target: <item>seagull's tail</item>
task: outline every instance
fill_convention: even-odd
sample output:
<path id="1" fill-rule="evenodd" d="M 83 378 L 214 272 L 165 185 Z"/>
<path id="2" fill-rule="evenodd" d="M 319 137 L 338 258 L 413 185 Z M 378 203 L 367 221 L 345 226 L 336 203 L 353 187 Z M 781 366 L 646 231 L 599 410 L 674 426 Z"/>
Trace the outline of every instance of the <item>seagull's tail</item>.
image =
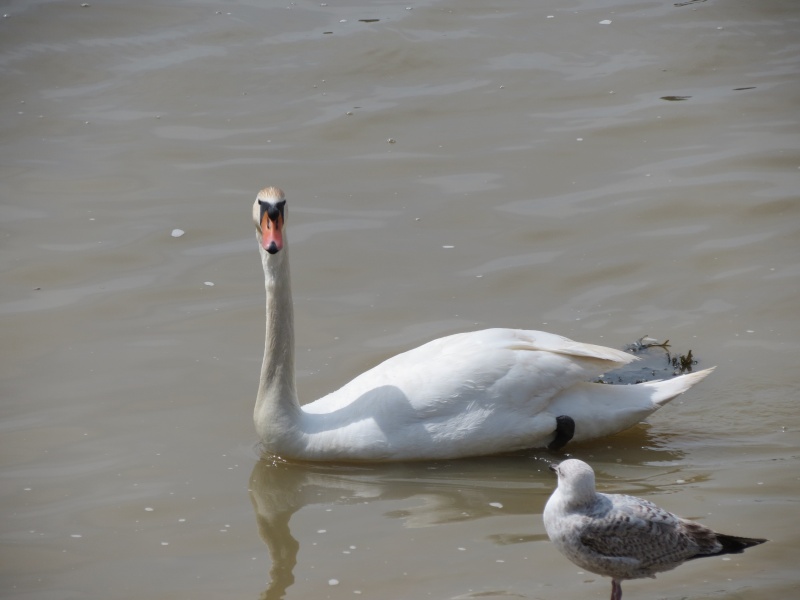
<path id="1" fill-rule="evenodd" d="M 716 539 L 722 546 L 722 550 L 716 554 L 718 555 L 727 554 L 736 554 L 741 553 L 747 548 L 758 545 L 768 541 L 767 539 L 740 537 L 716 533 Z"/>

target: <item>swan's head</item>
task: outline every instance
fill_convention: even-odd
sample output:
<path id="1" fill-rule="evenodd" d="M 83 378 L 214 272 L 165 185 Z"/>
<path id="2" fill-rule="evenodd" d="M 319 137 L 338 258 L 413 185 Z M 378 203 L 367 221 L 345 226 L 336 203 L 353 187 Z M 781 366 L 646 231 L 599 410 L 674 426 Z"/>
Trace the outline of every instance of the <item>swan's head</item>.
<path id="1" fill-rule="evenodd" d="M 259 192 L 253 206 L 253 218 L 261 248 L 269 254 L 276 254 L 284 247 L 284 226 L 286 211 L 286 200 L 283 191 L 279 188 L 271 186 L 263 189 Z"/>

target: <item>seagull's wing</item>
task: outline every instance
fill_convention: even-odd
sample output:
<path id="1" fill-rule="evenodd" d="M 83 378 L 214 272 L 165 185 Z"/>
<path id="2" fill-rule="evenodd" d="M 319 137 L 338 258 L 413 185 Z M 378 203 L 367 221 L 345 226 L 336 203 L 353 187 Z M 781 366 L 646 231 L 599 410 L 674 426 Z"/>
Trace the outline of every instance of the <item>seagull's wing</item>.
<path id="1" fill-rule="evenodd" d="M 671 569 L 697 553 L 698 547 L 685 527 L 682 519 L 646 500 L 626 495 L 607 495 L 612 501 L 611 508 L 602 514 L 592 515 L 585 524 L 581 533 L 581 542 L 593 551 L 607 557 L 623 557 L 637 561 L 644 575 L 651 575 L 659 571 Z"/>

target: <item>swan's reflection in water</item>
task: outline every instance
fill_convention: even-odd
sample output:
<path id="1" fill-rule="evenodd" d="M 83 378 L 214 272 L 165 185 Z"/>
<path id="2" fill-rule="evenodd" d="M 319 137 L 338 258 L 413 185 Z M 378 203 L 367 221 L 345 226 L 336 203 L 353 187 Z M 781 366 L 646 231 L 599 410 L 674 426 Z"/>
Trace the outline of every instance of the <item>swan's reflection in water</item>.
<path id="1" fill-rule="evenodd" d="M 541 514 L 545 503 L 555 485 L 555 479 L 547 468 L 549 464 L 563 459 L 566 455 L 541 450 L 494 457 L 425 463 L 408 463 L 377 465 L 333 465 L 287 462 L 266 457 L 255 464 L 250 479 L 250 496 L 255 511 L 260 536 L 267 545 L 271 562 L 268 587 L 260 597 L 265 600 L 285 599 L 289 587 L 295 582 L 294 571 L 303 539 L 295 539 L 290 528 L 291 516 L 305 507 L 315 505 L 337 506 L 386 502 L 387 508 L 383 515 L 389 519 L 402 519 L 404 527 L 427 527 L 499 515 L 531 515 L 530 528 L 525 531 L 489 535 L 491 542 L 500 545 L 521 543 L 547 539 L 541 526 Z M 631 465 L 636 466 L 636 479 L 627 477 L 618 491 L 644 496 L 664 486 L 648 482 L 652 477 L 663 481 L 666 473 L 677 471 L 682 452 L 674 450 L 666 437 L 651 436 L 645 426 L 639 426 L 605 443 L 576 446 L 572 455 L 592 463 L 600 481 L 618 469 L 625 469 L 629 476 Z M 413 548 L 421 560 L 436 560 L 435 556 L 426 557 L 424 548 Z M 409 506 L 397 510 L 397 500 L 409 500 Z"/>

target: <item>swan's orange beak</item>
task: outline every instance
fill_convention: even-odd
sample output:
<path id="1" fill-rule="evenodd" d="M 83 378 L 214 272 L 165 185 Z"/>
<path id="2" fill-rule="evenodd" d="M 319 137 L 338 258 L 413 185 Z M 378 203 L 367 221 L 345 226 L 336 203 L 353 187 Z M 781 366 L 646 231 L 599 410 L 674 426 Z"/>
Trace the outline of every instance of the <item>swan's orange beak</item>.
<path id="1" fill-rule="evenodd" d="M 271 254 L 275 254 L 283 248 L 283 214 L 278 214 L 275 220 L 270 219 L 268 212 L 266 210 L 262 216 L 261 225 L 261 231 L 262 235 L 261 244 L 264 249 Z"/>

